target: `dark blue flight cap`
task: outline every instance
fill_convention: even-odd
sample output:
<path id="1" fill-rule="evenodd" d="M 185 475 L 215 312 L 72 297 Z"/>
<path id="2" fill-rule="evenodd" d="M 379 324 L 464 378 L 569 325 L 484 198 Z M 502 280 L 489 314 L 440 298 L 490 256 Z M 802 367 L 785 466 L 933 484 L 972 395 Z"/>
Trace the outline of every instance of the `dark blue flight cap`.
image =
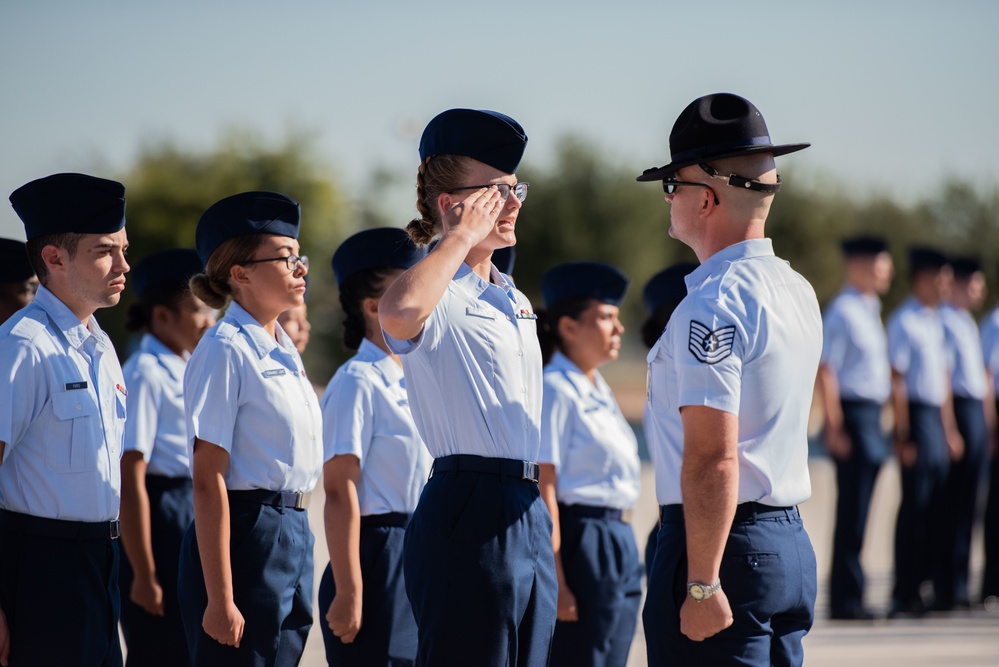
<path id="1" fill-rule="evenodd" d="M 35 272 L 28 257 L 25 243 L 17 240 L 0 238 L 0 283 L 16 283 L 25 281 L 34 276 Z"/>
<path id="2" fill-rule="evenodd" d="M 983 271 L 982 264 L 980 258 L 972 256 L 952 257 L 949 262 L 956 278 L 966 279 L 971 277 L 975 273 Z"/>
<path id="3" fill-rule="evenodd" d="M 672 304 L 673 309 L 687 296 L 687 288 L 684 278 L 700 265 L 696 263 L 682 263 L 673 265 L 654 275 L 646 284 L 643 290 L 642 297 L 644 307 L 649 314 L 653 314 L 661 308 Z"/>
<path id="4" fill-rule="evenodd" d="M 945 255 L 934 249 L 926 247 L 914 247 L 909 250 L 909 264 L 910 272 L 925 271 L 938 271 L 947 265 L 948 261 Z"/>
<path id="5" fill-rule="evenodd" d="M 174 248 L 155 252 L 142 259 L 131 271 L 133 292 L 141 299 L 149 288 L 155 286 L 169 286 L 180 291 L 187 288 L 190 278 L 204 270 L 203 265 L 195 249 L 181 248 Z"/>
<path id="6" fill-rule="evenodd" d="M 414 244 L 407 232 L 400 228 L 386 227 L 361 231 L 348 238 L 341 244 L 332 257 L 331 264 L 339 287 L 352 275 L 361 270 L 384 267 L 408 269 L 425 256 L 425 251 Z"/>
<path id="7" fill-rule="evenodd" d="M 288 196 L 274 192 L 254 191 L 233 195 L 220 200 L 207 209 L 198 222 L 196 233 L 196 249 L 203 263 L 207 264 L 212 253 L 222 244 L 232 238 L 256 234 L 265 234 L 298 238 L 299 234 L 301 215 L 300 205 Z"/>
<path id="8" fill-rule="evenodd" d="M 841 240 L 841 250 L 844 256 L 849 257 L 875 256 L 888 251 L 888 245 L 884 238 L 876 236 L 861 235 Z"/>
<path id="9" fill-rule="evenodd" d="M 110 234 L 117 232 L 125 226 L 125 187 L 119 182 L 76 173 L 60 173 L 32 181 L 15 190 L 10 196 L 11 205 L 24 224 L 27 240 L 47 235 L 65 233 Z"/>
<path id="10" fill-rule="evenodd" d="M 515 246 L 508 246 L 503 248 L 498 249 L 493 252 L 491 261 L 501 273 L 511 275 L 515 266 L 516 255 Z"/>
<path id="11" fill-rule="evenodd" d="M 470 157 L 508 174 L 515 174 L 522 158 L 528 139 L 521 125 L 511 118 L 493 110 L 451 109 L 441 113 L 431 120 L 423 132 L 419 149 L 421 161 L 435 154 L 450 154 Z"/>
<path id="12" fill-rule="evenodd" d="M 590 298 L 613 305 L 619 305 L 624 296 L 630 281 L 626 275 L 616 268 L 608 264 L 596 262 L 575 262 L 556 266 L 545 273 L 541 280 L 541 290 L 544 303 L 549 308 L 561 299 L 570 298 Z"/>

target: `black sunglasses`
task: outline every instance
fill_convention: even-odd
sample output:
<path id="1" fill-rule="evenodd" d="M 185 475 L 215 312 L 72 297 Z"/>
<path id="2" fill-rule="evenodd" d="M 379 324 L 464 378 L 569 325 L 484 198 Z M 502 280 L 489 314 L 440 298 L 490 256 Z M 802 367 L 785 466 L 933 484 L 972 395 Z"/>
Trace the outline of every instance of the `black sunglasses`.
<path id="1" fill-rule="evenodd" d="M 714 198 L 715 205 L 719 205 L 720 203 L 713 189 L 705 183 L 681 181 L 671 177 L 663 178 L 663 189 L 666 194 L 671 195 L 675 194 L 680 186 L 696 186 L 710 189 Z"/>

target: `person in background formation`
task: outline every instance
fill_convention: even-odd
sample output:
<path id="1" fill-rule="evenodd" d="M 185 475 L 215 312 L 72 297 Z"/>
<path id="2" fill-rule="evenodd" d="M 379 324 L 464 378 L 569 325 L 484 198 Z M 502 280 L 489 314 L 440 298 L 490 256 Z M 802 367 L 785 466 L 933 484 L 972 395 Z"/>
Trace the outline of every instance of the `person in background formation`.
<path id="1" fill-rule="evenodd" d="M 895 419 L 894 446 L 901 470 L 902 497 L 897 520 L 895 542 L 895 577 L 890 615 L 921 614 L 927 608 L 919 590 L 924 582 L 932 579 L 938 597 L 941 593 L 944 525 L 955 518 L 944 515 L 943 491 L 950 458 L 959 455 L 963 447 L 953 414 L 944 332 L 939 307 L 948 290 L 951 272 L 945 257 L 935 249 L 918 247 L 909 251 L 910 296 L 891 314 L 887 329 L 889 357 L 892 369 L 892 401 Z"/>
<path id="2" fill-rule="evenodd" d="M 293 344 L 276 320 L 281 313 L 303 304 L 308 260 L 299 254 L 300 206 L 288 196 L 271 192 L 249 192 L 230 196 L 212 205 L 199 219 L 195 244 L 206 271 L 191 278 L 191 291 L 214 309 L 228 305 L 225 316 L 203 336 L 188 363 L 184 378 L 184 397 L 193 472 L 195 520 L 187 532 L 181 549 L 179 598 L 193 665 L 298 665 L 313 618 L 313 537 L 305 510 L 322 468 L 322 421 L 318 398 Z"/>
<path id="3" fill-rule="evenodd" d="M 933 606 L 935 611 L 948 611 L 955 608 L 967 609 L 971 606 L 968 583 L 971 551 L 972 530 L 977 514 L 979 491 L 987 463 L 989 440 L 985 409 L 986 401 L 991 411 L 991 399 L 978 326 L 973 313 L 980 309 L 986 296 L 986 283 L 979 259 L 971 257 L 960 257 L 949 260 L 954 275 L 948 298 L 939 308 L 944 330 L 951 384 L 954 419 L 963 444 L 963 451 L 953 454 L 945 484 L 943 500 L 944 528 L 940 543 L 943 548 L 939 588 Z"/>
<path id="4" fill-rule="evenodd" d="M 640 492 L 640 464 L 635 433 L 622 414 L 612 392 L 597 368 L 618 358 L 624 328 L 618 318 L 619 306 L 630 280 L 614 266 L 594 262 L 561 264 L 545 273 L 540 283 L 546 310 L 538 311 L 539 335 L 545 364 L 540 455 L 540 489 L 554 523 L 552 538 L 558 582 L 558 608 L 551 660 L 553 666 L 625 667 L 636 627 L 641 595 L 641 566 L 629 516 Z"/>
<path id="5" fill-rule="evenodd" d="M 838 620 L 872 620 L 876 615 L 863 604 L 865 580 L 860 558 L 873 490 L 879 470 L 890 454 L 890 446 L 881 422 L 883 409 L 891 395 L 891 368 L 888 358 L 887 338 L 881 318 L 881 297 L 888 293 L 893 275 L 893 262 L 884 238 L 859 236 L 843 240 L 841 245 L 846 267 L 846 285 L 827 307 L 823 319 L 823 346 L 817 386 L 824 414 L 823 431 L 826 448 L 836 466 L 837 493 L 836 516 L 829 586 L 830 618 Z"/>
<path id="6" fill-rule="evenodd" d="M 399 667 L 415 665 L 417 650 L 417 626 L 406 594 L 403 573 L 403 537 L 433 462 L 413 422 L 400 360 L 387 349 L 378 321 L 378 302 L 388 285 L 425 255 L 401 228 L 380 228 L 359 232 L 343 242 L 331 258 L 344 314 L 344 344 L 357 353 L 339 368 L 323 394 L 325 525 L 330 561 L 321 579 L 318 608 L 326 614 L 321 628 L 330 666 Z"/>
<path id="7" fill-rule="evenodd" d="M 41 284 L 33 302 L 8 319 L 0 329 L 0 542 L 0 665 L 50 665 L 121 666 L 122 658 L 118 629 L 120 602 L 118 585 L 120 468 L 127 391 L 115 350 L 93 315 L 96 310 L 116 305 L 125 286 L 127 238 L 125 227 L 125 188 L 119 183 L 82 174 L 63 173 L 32 181 L 11 193 L 10 202 L 25 226 L 28 256 Z"/>
<path id="8" fill-rule="evenodd" d="M 306 288 L 301 305 L 283 312 L 278 318 L 278 322 L 292 341 L 300 355 L 304 353 L 310 340 L 311 324 L 308 319 L 308 311 L 305 299 L 308 293 L 309 279 L 307 274 L 305 278 Z"/>
<path id="9" fill-rule="evenodd" d="M 996 424 L 996 414 L 999 410 L 999 305 L 983 319 L 981 326 L 981 340 L 990 389 L 995 402 L 987 414 L 991 419 L 990 430 L 987 447 L 986 464 L 988 468 L 988 489 L 984 520 L 983 540 L 984 546 L 984 568 L 980 593 L 980 600 L 991 610 L 999 609 L 999 429 Z"/>
<path id="10" fill-rule="evenodd" d="M 129 392 L 121 469 L 122 485 L 122 544 L 127 558 L 122 559 L 119 582 L 123 595 L 121 620 L 129 667 L 188 665 L 188 655 L 177 595 L 177 570 L 182 539 L 193 518 L 192 489 L 183 398 L 183 377 L 186 363 L 201 337 L 216 321 L 207 305 L 191 293 L 188 284 L 191 277 L 204 269 L 194 249 L 178 248 L 158 251 L 146 257 L 133 268 L 133 290 L 138 300 L 129 307 L 126 329 L 143 333 L 139 350 L 123 365 L 123 372 Z"/>
<path id="11" fill-rule="evenodd" d="M 0 324 L 6 321 L 15 313 L 29 304 L 33 299 L 38 287 L 38 280 L 28 257 L 25 243 L 12 239 L 0 238 Z"/>
<path id="12" fill-rule="evenodd" d="M 670 208 L 670 235 L 692 248 L 702 264 L 686 278 L 688 292 L 648 357 L 651 439 L 662 525 L 648 585 L 644 622 L 650 665 L 801 665 L 803 658 L 802 639 L 812 625 L 816 592 L 816 559 L 796 506 L 810 496 L 806 426 L 821 348 L 821 316 L 812 286 L 775 254 L 763 228 L 779 184 L 774 157 L 805 148 L 809 144 L 773 145 L 761 113 L 747 100 L 727 92 L 700 97 L 683 110 L 670 133 L 671 164 L 645 171 L 637 180 L 662 182 Z"/>
<path id="13" fill-rule="evenodd" d="M 677 306 L 687 295 L 685 277 L 698 267 L 698 263 L 681 263 L 670 266 L 651 277 L 643 288 L 642 299 L 647 315 L 640 329 L 640 333 L 646 348 L 651 349 L 661 336 Z M 644 552 L 645 572 L 647 577 L 650 575 L 656 549 L 660 524 L 658 517 L 647 538 Z M 649 442 L 652 425 L 652 416 L 649 402 L 646 401 L 643 411 L 643 428 L 647 442 Z M 651 460 L 652 453 L 651 448 L 649 454 Z"/>
<path id="14" fill-rule="evenodd" d="M 452 109 L 439 114 L 427 125 L 421 140 L 416 204 L 421 217 L 407 227 L 416 243 L 425 244 L 440 233 L 440 241 L 426 257 L 401 275 L 386 291 L 379 304 L 379 317 L 388 348 L 402 358 L 413 419 L 435 462 L 405 537 L 405 580 L 419 632 L 418 665 L 546 666 L 555 622 L 557 587 L 551 539 L 553 526 L 537 486 L 542 396 L 542 361 L 532 305 L 490 261 L 494 250 L 516 244 L 516 221 L 528 187 L 514 175 L 528 140 L 521 126 L 510 117 L 491 111 Z"/>

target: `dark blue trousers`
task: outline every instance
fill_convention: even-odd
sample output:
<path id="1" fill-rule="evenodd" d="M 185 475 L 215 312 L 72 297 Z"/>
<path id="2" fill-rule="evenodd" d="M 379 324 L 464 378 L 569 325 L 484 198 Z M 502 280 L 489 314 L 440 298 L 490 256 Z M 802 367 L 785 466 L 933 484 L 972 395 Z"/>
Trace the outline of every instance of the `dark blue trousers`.
<path id="1" fill-rule="evenodd" d="M 968 586 L 973 525 L 977 514 L 979 492 L 988 464 L 988 430 L 986 425 L 983 401 L 954 395 L 954 409 L 957 425 L 965 445 L 964 455 L 960 460 L 951 462 L 945 485 L 944 496 L 945 534 L 940 543 L 947 548 L 942 565 L 939 588 L 936 592 L 935 607 L 942 609 L 950 609 L 956 604 L 968 604 L 970 600 Z"/>
<path id="2" fill-rule="evenodd" d="M 981 595 L 983 602 L 987 597 L 999 596 L 999 454 L 992 456 L 990 465 L 988 497 L 986 505 L 984 524 L 984 545 L 985 559 Z M 997 401 L 997 410 L 999 410 L 999 401 Z"/>
<path id="3" fill-rule="evenodd" d="M 894 608 L 901 611 L 920 611 L 924 606 L 918 590 L 924 581 L 939 579 L 945 548 L 940 542 L 945 538 L 943 527 L 951 518 L 944 515 L 944 486 L 948 469 L 947 445 L 939 407 L 919 403 L 909 402 L 910 433 L 918 451 L 914 466 L 901 468 L 902 496 L 896 525 L 895 548 L 895 581 L 893 593 Z"/>
<path id="4" fill-rule="evenodd" d="M 551 656 L 551 667 L 625 667 L 637 624 L 641 595 L 641 581 L 643 570 L 638 558 L 637 546 L 631 526 L 619 520 L 581 516 L 568 507 L 559 505 L 563 567 L 568 585 L 576 598 L 579 620 L 575 622 L 557 622 Z"/>
<path id="5" fill-rule="evenodd" d="M 169 478 L 150 475 L 145 479 L 149 497 L 152 547 L 157 579 L 164 593 L 164 617 L 151 615 L 129 599 L 134 575 L 128 558 L 121 558 L 120 587 L 122 594 L 121 624 L 127 650 L 126 663 L 127 667 L 182 667 L 188 664 L 188 653 L 177 593 L 179 562 L 182 542 L 187 529 L 193 520 L 192 481 L 188 478 Z"/>
<path id="6" fill-rule="evenodd" d="M 107 537 L 91 539 L 47 537 L 46 525 L 52 525 L 61 531 L 71 522 L 35 518 L 25 515 L 0 512 L 0 602 L 10 629 L 10 667 L 27 667 L 67 665 L 90 667 L 122 667 L 122 657 L 118 629 L 120 611 L 118 582 L 119 552 L 118 542 Z"/>
<path id="7" fill-rule="evenodd" d="M 797 510 L 793 508 L 777 512 L 769 512 L 733 524 L 721 563 L 720 580 L 733 612 L 733 625 L 703 642 L 694 642 L 680 632 L 680 609 L 687 596 L 687 552 L 685 526 L 682 518 L 665 513 L 649 583 L 643 617 L 650 667 L 681 665 L 721 667 L 730 666 L 782 666 L 801 665 L 803 661 L 802 639 L 812 626 L 817 585 L 815 555 Z"/>
<path id="8" fill-rule="evenodd" d="M 411 667 L 415 664 L 418 644 L 416 623 L 406 594 L 403 570 L 403 544 L 408 515 L 400 514 L 362 516 L 360 538 L 360 560 L 363 585 L 361 629 L 352 643 L 346 645 L 332 633 L 325 616 L 337 592 L 331 568 L 328 564 L 321 580 L 318 596 L 318 616 L 324 642 L 328 665 L 340 667 Z"/>
<path id="9" fill-rule="evenodd" d="M 182 548 L 179 572 L 179 599 L 192 665 L 210 667 L 225 666 L 293 667 L 299 664 L 312 622 L 313 560 L 313 539 L 306 511 L 230 500 L 230 551 L 234 601 L 246 621 L 240 648 L 221 645 L 206 634 L 201 626 L 207 605 L 207 596 L 194 523 L 188 528 Z"/>
<path id="10" fill-rule="evenodd" d="M 889 446 L 881 425 L 882 405 L 867 401 L 845 400 L 841 402 L 845 429 L 853 445 L 847 458 L 835 461 L 837 476 L 837 494 L 836 517 L 830 576 L 829 599 L 831 616 L 848 616 L 863 608 L 864 574 L 861 565 L 860 557 L 875 481 L 881 466 L 889 453 Z"/>
<path id="11" fill-rule="evenodd" d="M 419 641 L 417 664 L 435 667 L 543 667 L 548 664 L 556 616 L 557 585 L 551 541 L 552 521 L 535 482 L 489 473 L 460 470 L 435 473 L 425 487 L 405 537 L 404 564 L 406 587 L 418 627 Z"/>
<path id="12" fill-rule="evenodd" d="M 660 526 L 658 520 L 652 527 L 646 541 L 644 552 L 644 562 L 646 579 L 650 576 L 657 545 L 657 538 Z"/>

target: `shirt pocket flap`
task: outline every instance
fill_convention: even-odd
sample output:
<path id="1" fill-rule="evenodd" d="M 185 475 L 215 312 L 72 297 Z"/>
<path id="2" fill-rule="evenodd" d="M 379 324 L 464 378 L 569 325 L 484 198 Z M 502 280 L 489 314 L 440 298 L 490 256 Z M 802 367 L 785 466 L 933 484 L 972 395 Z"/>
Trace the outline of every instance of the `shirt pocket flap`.
<path id="1" fill-rule="evenodd" d="M 53 407 L 53 413 L 59 420 L 66 420 L 95 415 L 97 410 L 96 405 L 87 391 L 79 390 L 59 392 L 52 395 Z"/>
<path id="2" fill-rule="evenodd" d="M 466 307 L 466 315 L 486 319 L 493 320 L 497 319 L 497 315 L 495 311 L 484 308 L 479 308 L 468 306 L 470 307 Z"/>

